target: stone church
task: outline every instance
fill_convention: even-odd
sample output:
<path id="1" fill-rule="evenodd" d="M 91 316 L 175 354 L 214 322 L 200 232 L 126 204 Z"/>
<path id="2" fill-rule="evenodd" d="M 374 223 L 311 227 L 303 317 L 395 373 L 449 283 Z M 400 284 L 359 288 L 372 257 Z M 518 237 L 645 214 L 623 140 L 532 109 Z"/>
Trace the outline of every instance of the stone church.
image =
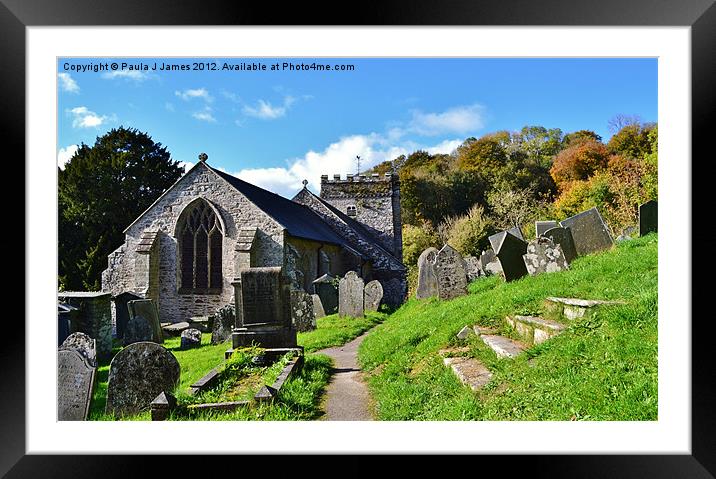
<path id="1" fill-rule="evenodd" d="M 102 274 L 102 290 L 115 297 L 127 293 L 155 300 L 162 323 L 186 321 L 191 317 L 213 314 L 220 306 L 233 303 L 234 289 L 231 284 L 241 268 L 273 266 L 281 266 L 292 286 L 313 294 L 313 281 L 327 273 L 334 276 L 342 276 L 353 269 L 366 281 L 376 279 L 382 283 L 386 304 L 400 305 L 407 294 L 406 269 L 402 262 L 402 247 L 399 180 L 396 174 L 374 175 L 321 176 L 321 194 L 315 195 L 304 186 L 291 201 L 209 166 L 203 153 L 199 162 L 166 191 L 125 230 L 125 242 L 108 256 L 108 267 Z"/>

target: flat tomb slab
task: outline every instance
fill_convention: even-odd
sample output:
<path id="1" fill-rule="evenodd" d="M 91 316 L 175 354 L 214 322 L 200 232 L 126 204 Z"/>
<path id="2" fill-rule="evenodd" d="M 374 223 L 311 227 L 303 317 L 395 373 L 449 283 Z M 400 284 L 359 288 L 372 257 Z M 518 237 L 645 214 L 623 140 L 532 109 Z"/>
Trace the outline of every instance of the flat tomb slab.
<path id="1" fill-rule="evenodd" d="M 483 342 L 495 352 L 497 356 L 501 358 L 505 357 L 514 358 L 527 348 L 519 342 L 502 336 L 494 335 L 483 335 L 480 336 Z"/>
<path id="2" fill-rule="evenodd" d="M 474 391 L 478 390 L 491 380 L 492 374 L 482 362 L 474 358 L 462 357 L 447 357 L 443 359 L 445 365 L 450 367 L 463 384 L 470 387 Z"/>
<path id="3" fill-rule="evenodd" d="M 583 307 L 587 308 L 602 305 L 627 304 L 622 301 L 594 300 L 589 300 L 574 298 L 547 297 L 546 301 L 563 304 L 565 305 Z"/>
<path id="4" fill-rule="evenodd" d="M 542 329 L 548 329 L 554 331 L 563 331 L 566 327 L 565 325 L 556 321 L 551 320 L 538 317 L 531 316 L 527 316 L 515 315 L 514 318 L 517 321 L 528 324 L 534 327 Z"/>

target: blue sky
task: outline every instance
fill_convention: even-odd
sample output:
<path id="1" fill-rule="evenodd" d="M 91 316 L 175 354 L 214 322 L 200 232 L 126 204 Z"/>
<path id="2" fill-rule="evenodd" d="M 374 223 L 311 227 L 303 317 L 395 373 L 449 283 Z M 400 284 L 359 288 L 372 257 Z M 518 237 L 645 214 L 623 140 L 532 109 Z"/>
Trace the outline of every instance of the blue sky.
<path id="1" fill-rule="evenodd" d="M 97 137 L 120 125 L 144 131 L 167 148 L 173 158 L 191 167 L 200 152 L 209 154 L 209 164 L 289 198 L 300 189 L 303 178 L 317 192 L 321 174 L 354 172 L 356 154 L 361 156 L 364 168 L 420 148 L 433 152 L 451 152 L 463 139 L 500 130 L 517 130 L 526 125 L 540 125 L 569 132 L 584 129 L 594 130 L 606 140 L 611 136 L 607 121 L 617 114 L 637 115 L 645 121 L 657 121 L 657 59 L 441 59 L 295 58 L 291 59 L 151 58 L 135 59 L 107 58 L 58 59 L 58 163 L 62 167 L 80 143 L 93 144 Z M 290 70 L 283 64 L 353 65 L 349 71 Z M 216 70 L 192 70 L 194 62 L 216 63 Z M 266 70 L 235 70 L 246 63 L 265 64 Z M 188 66 L 189 70 L 161 70 L 163 64 Z M 105 64 L 106 70 L 92 71 Z M 225 63 L 235 69 L 222 69 Z"/>

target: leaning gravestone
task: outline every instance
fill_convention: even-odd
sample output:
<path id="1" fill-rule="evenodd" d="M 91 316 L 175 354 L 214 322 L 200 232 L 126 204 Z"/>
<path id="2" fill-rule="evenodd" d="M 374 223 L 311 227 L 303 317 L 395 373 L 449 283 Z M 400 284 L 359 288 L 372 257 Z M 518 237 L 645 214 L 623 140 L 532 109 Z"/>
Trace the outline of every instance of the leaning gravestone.
<path id="1" fill-rule="evenodd" d="M 522 239 L 518 238 L 510 233 L 506 233 L 498 246 L 496 254 L 500 263 L 505 281 L 512 281 L 520 278 L 528 274 L 523 258 L 523 256 L 527 251 L 527 245 Z"/>
<path id="2" fill-rule="evenodd" d="M 486 276 L 493 275 L 498 275 L 502 274 L 502 268 L 499 261 L 497 257 L 492 249 L 488 249 L 483 252 L 480 257 L 480 261 L 483 270 Z"/>
<path id="3" fill-rule="evenodd" d="M 509 229 L 492 235 L 488 237 L 488 239 L 494 251 L 498 251 L 498 247 L 506 233 L 509 233 L 518 238 L 524 241 L 524 237 L 521 230 L 517 225 Z"/>
<path id="4" fill-rule="evenodd" d="M 215 345 L 223 342 L 231 337 L 232 330 L 235 324 L 235 307 L 232 303 L 221 307 L 215 312 L 212 324 L 212 334 L 211 343 Z"/>
<path id="5" fill-rule="evenodd" d="M 529 274 L 534 275 L 541 273 L 548 273 L 567 270 L 568 264 L 565 258 L 560 245 L 554 243 L 549 238 L 539 237 L 534 240 L 530 241 L 527 246 L 527 253 L 523 255 L 525 265 Z"/>
<path id="6" fill-rule="evenodd" d="M 551 240 L 555 244 L 561 245 L 560 246 L 567 263 L 571 263 L 577 256 L 577 254 L 572 235 L 569 229 L 561 227 L 558 227 L 547 230 L 542 236 Z"/>
<path id="7" fill-rule="evenodd" d="M 339 281 L 339 303 L 338 310 L 339 316 L 364 317 L 364 281 L 354 271 L 350 271 Z"/>
<path id="8" fill-rule="evenodd" d="M 376 280 L 373 280 L 366 284 L 364 291 L 364 306 L 365 310 L 370 311 L 378 311 L 380 305 L 383 298 L 383 288 L 380 282 Z"/>
<path id="9" fill-rule="evenodd" d="M 547 230 L 554 228 L 559 226 L 557 222 L 549 220 L 547 221 L 535 221 L 535 236 L 538 237 L 542 236 Z"/>
<path id="10" fill-rule="evenodd" d="M 140 315 L 136 315 L 129 320 L 125 326 L 123 341 L 123 345 L 126 346 L 138 342 L 153 341 L 154 333 L 149 321 Z"/>
<path id="11" fill-rule="evenodd" d="M 467 268 L 467 281 L 471 282 L 477 279 L 483 275 L 480 259 L 476 257 L 472 256 L 468 256 L 464 258 Z"/>
<path id="12" fill-rule="evenodd" d="M 72 349 L 59 349 L 58 354 L 58 421 L 82 421 L 87 419 L 92 395 L 96 370 L 78 350 Z"/>
<path id="13" fill-rule="evenodd" d="M 643 236 L 651 232 L 658 232 L 658 205 L 657 201 L 651 200 L 639 206 L 639 236 Z"/>
<path id="14" fill-rule="evenodd" d="M 569 229 L 572 235 L 577 255 L 581 256 L 611 248 L 613 245 L 613 241 L 606 224 L 599 213 L 596 207 L 595 207 L 559 222 L 561 226 Z"/>
<path id="15" fill-rule="evenodd" d="M 326 316 L 321 300 L 320 296 L 317 294 L 312 294 L 313 308 L 315 320 Z"/>
<path id="16" fill-rule="evenodd" d="M 315 293 L 320 297 L 325 314 L 333 314 L 337 312 L 338 308 L 338 292 L 336 286 L 336 282 L 334 277 L 328 274 L 325 274 L 313 281 Z"/>
<path id="17" fill-rule="evenodd" d="M 83 356 L 91 367 L 97 367 L 96 350 L 96 340 L 91 338 L 86 334 L 81 332 L 77 332 L 68 336 L 58 349 L 63 350 L 68 349 L 75 350 Z"/>
<path id="18" fill-rule="evenodd" d="M 418 282 L 416 290 L 416 299 L 423 299 L 439 295 L 437 279 L 434 266 L 436 257 L 438 250 L 433 247 L 429 247 L 421 253 L 417 261 L 418 269 Z"/>
<path id="19" fill-rule="evenodd" d="M 460 253 L 450 246 L 446 244 L 437 254 L 435 260 L 435 269 L 438 285 L 438 290 L 440 299 L 446 300 L 465 295 L 467 294 L 467 268 L 465 262 Z"/>
<path id="20" fill-rule="evenodd" d="M 156 342 L 161 344 L 163 340 L 162 337 L 162 330 L 156 306 L 153 300 L 149 299 L 141 299 L 127 302 L 130 315 L 130 319 L 136 316 L 143 316 L 148 322 L 152 332 L 152 336 L 151 341 Z"/>
<path id="21" fill-rule="evenodd" d="M 313 305 L 313 300 L 311 296 L 302 290 L 292 290 L 290 294 L 291 302 L 291 314 L 294 327 L 298 332 L 304 332 L 314 330 L 316 327 Z"/>
<path id="22" fill-rule="evenodd" d="M 189 349 L 195 347 L 199 347 L 201 344 L 202 334 L 200 330 L 195 328 L 188 328 L 181 333 L 180 342 L 180 349 L 182 350 Z"/>
<path id="23" fill-rule="evenodd" d="M 179 381 L 180 373 L 180 366 L 173 354 L 160 345 L 153 342 L 138 342 L 130 345 L 121 350 L 111 361 L 108 382 L 106 409 L 106 413 L 119 416 L 136 414 L 149 409 L 150 403 L 162 392 L 170 392 L 174 390 Z"/>

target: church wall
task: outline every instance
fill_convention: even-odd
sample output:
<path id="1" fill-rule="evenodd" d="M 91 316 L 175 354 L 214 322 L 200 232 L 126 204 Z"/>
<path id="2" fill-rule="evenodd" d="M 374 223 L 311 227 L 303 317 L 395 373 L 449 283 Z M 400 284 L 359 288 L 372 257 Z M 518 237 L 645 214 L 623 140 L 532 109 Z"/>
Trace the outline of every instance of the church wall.
<path id="1" fill-rule="evenodd" d="M 285 245 L 286 268 L 293 287 L 302 289 L 308 293 L 313 293 L 312 281 L 327 273 L 335 276 L 344 274 L 346 270 L 343 264 L 341 253 L 343 249 L 335 245 L 298 238 L 287 235 Z"/>

